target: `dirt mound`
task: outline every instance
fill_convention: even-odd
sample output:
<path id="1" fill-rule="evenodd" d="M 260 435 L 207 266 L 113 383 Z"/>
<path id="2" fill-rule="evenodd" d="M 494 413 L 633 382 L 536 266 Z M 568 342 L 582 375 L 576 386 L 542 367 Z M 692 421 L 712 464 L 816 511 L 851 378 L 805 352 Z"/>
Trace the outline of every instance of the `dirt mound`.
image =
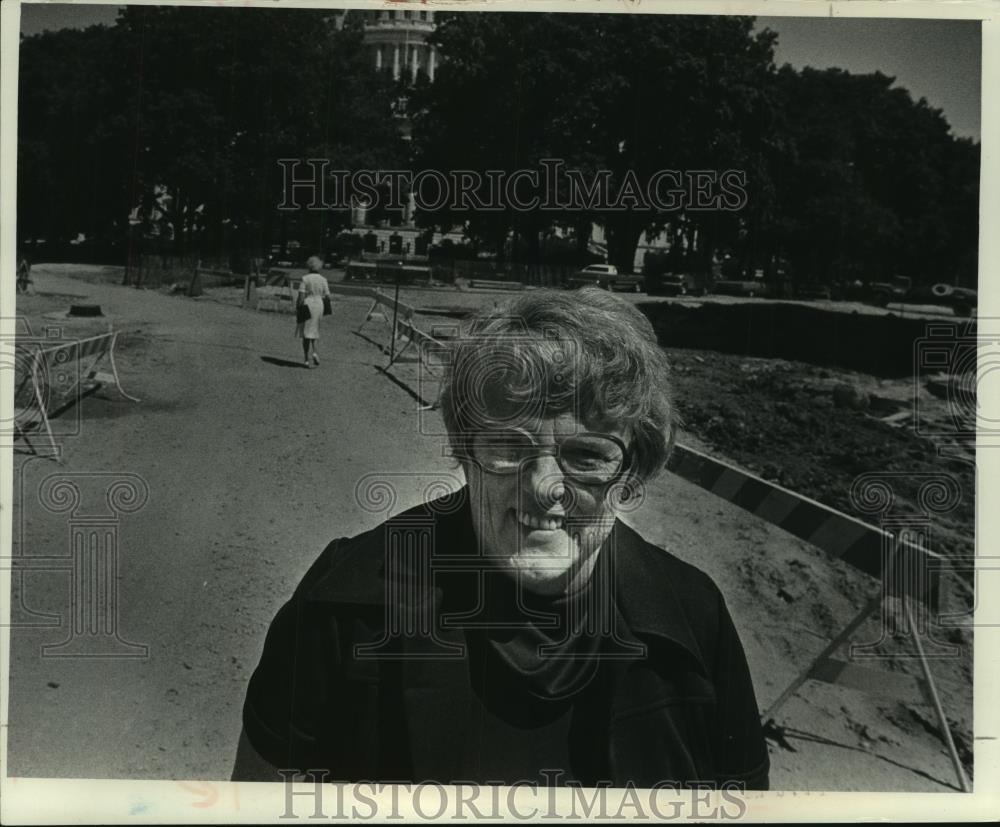
<path id="1" fill-rule="evenodd" d="M 687 350 L 670 350 L 678 407 L 687 429 L 711 446 L 719 456 L 726 457 L 769 480 L 864 520 L 850 497 L 852 482 L 861 474 L 872 472 L 893 474 L 897 511 L 908 516 L 923 513 L 917 501 L 917 489 L 931 475 L 949 474 L 957 480 L 963 494 L 956 508 L 947 514 L 933 517 L 935 549 L 950 555 L 972 555 L 975 508 L 974 449 L 969 448 L 963 459 L 939 456 L 940 443 L 916 434 L 913 428 L 887 423 L 880 406 L 837 404 L 844 396 L 843 386 L 851 387 L 854 399 L 896 400 L 896 408 L 913 407 L 914 386 L 910 380 L 878 380 L 864 375 L 781 360 L 761 359 Z M 926 395 L 921 407 L 947 408 L 947 402 Z"/>

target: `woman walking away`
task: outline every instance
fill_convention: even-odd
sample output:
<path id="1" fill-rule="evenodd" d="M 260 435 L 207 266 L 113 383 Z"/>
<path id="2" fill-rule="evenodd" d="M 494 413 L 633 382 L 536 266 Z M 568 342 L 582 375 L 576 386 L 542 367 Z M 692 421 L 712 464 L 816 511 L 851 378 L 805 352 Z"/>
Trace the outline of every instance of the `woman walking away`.
<path id="1" fill-rule="evenodd" d="M 309 273 L 302 278 L 297 300 L 297 321 L 296 333 L 302 340 L 304 367 L 309 368 L 320 365 L 315 343 L 319 337 L 319 327 L 324 309 L 324 300 L 330 296 L 329 283 L 319 272 L 323 261 L 316 256 L 311 256 L 307 262 Z M 304 315 L 303 307 L 308 310 L 308 316 Z"/>

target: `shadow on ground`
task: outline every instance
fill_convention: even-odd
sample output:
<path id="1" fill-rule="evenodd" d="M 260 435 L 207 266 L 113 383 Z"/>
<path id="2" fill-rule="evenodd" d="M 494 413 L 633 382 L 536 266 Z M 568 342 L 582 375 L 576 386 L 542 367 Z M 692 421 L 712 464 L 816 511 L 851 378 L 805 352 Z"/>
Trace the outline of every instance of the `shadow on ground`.
<path id="1" fill-rule="evenodd" d="M 262 355 L 260 357 L 261 361 L 280 367 L 303 369 L 306 368 L 301 361 L 296 361 L 272 356 Z"/>

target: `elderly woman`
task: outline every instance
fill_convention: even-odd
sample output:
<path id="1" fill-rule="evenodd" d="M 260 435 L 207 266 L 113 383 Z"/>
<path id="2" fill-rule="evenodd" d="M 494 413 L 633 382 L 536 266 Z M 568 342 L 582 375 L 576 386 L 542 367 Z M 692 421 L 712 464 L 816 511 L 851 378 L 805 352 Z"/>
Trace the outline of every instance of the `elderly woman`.
<path id="1" fill-rule="evenodd" d="M 301 338 L 305 369 L 320 365 L 316 345 L 319 335 L 320 321 L 323 315 L 324 299 L 330 296 L 329 283 L 319 272 L 322 266 L 322 260 L 317 256 L 312 256 L 307 260 L 308 274 L 303 277 L 298 291 L 297 308 L 305 307 L 308 311 L 308 316 L 297 322 L 296 335 Z"/>
<path id="2" fill-rule="evenodd" d="M 451 448 L 469 483 L 457 493 L 422 504 L 361 535 L 331 542 L 274 620 L 247 694 L 234 780 L 277 779 L 275 768 L 327 771 L 329 780 L 357 780 L 660 786 L 699 783 L 767 788 L 769 761 L 744 653 L 720 592 L 703 572 L 650 544 L 616 517 L 640 499 L 644 485 L 664 467 L 676 430 L 666 360 L 648 320 L 632 306 L 600 289 L 572 292 L 534 291 L 475 319 L 453 347 L 440 401 Z"/>

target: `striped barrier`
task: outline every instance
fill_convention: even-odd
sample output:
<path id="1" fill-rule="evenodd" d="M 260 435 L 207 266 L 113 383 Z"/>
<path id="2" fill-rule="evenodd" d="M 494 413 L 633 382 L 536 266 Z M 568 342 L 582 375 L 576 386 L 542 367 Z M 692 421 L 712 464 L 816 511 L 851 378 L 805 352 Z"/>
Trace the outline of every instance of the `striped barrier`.
<path id="1" fill-rule="evenodd" d="M 333 283 L 329 285 L 330 293 L 335 294 L 349 296 L 358 296 L 368 298 L 373 298 L 381 294 L 374 288 Z"/>
<path id="2" fill-rule="evenodd" d="M 409 282 L 420 280 L 431 280 L 431 269 L 429 265 L 399 264 L 394 259 L 387 261 L 366 262 L 358 261 L 349 261 L 345 268 L 347 278 L 351 280 L 375 280 L 383 282 L 394 283 L 398 277 Z"/>
<path id="3" fill-rule="evenodd" d="M 394 357 L 386 367 L 390 367 L 402 358 L 405 352 L 412 346 L 416 348 L 418 359 L 429 369 L 432 365 L 430 354 L 443 354 L 447 348 L 444 343 L 416 327 L 410 319 L 398 321 L 398 331 L 402 337 L 406 339 L 405 344 L 395 353 Z"/>
<path id="4" fill-rule="evenodd" d="M 82 386 L 88 384 L 96 387 L 112 383 L 121 396 L 133 402 L 141 401 L 123 391 L 114 358 L 114 349 L 118 334 L 115 330 L 104 334 L 54 345 L 47 344 L 38 348 L 18 346 L 21 361 L 26 364 L 25 371 L 15 390 L 15 410 L 14 425 L 15 433 L 31 446 L 26 430 L 35 424 L 43 427 L 50 443 L 53 458 L 59 458 L 60 452 L 53 435 L 49 420 L 54 411 L 64 408 L 82 395 Z M 110 372 L 99 369 L 106 359 Z M 17 405 L 18 398 L 28 404 Z"/>
<path id="5" fill-rule="evenodd" d="M 294 313 L 295 301 L 295 294 L 290 286 L 265 286 L 257 288 L 252 285 L 244 289 L 245 301 L 256 311 L 264 311 L 284 313 Z"/>
<path id="6" fill-rule="evenodd" d="M 869 599 L 861 610 L 791 682 L 761 716 L 767 732 L 784 737 L 774 718 L 780 708 L 810 679 L 875 695 L 887 695 L 899 701 L 932 706 L 960 788 L 971 791 L 930 667 L 921 638 L 928 631 L 917 623 L 910 602 L 916 600 L 936 609 L 940 601 L 940 574 L 947 566 L 947 560 L 924 546 L 904 539 L 905 524 L 900 524 L 900 537 L 685 446 L 676 445 L 667 468 L 679 476 L 777 526 L 880 580 L 882 587 L 878 595 Z M 896 622 L 886 605 L 885 597 L 896 597 L 901 605 L 902 625 L 915 648 L 923 679 L 906 674 L 867 668 L 835 658 L 834 653 L 881 607 L 884 641 L 887 627 Z M 854 657 L 884 658 L 878 643 L 850 647 Z M 958 649 L 931 639 L 940 649 L 930 657 L 954 657 Z"/>
<path id="7" fill-rule="evenodd" d="M 473 289 L 493 289 L 519 291 L 524 289 L 524 284 L 519 281 L 499 280 L 477 279 L 473 279 L 469 281 L 469 287 Z"/>
<path id="8" fill-rule="evenodd" d="M 411 321 L 416 312 L 415 308 L 384 294 L 376 289 L 371 292 L 372 302 L 356 332 L 360 333 L 367 323 L 377 316 L 382 318 L 391 331 L 391 345 L 392 353 L 395 354 L 395 344 L 400 335 L 400 323 Z"/>
<path id="9" fill-rule="evenodd" d="M 254 277 L 247 276 L 244 286 L 244 306 L 250 306 L 257 310 L 272 310 L 280 312 L 293 312 L 295 307 L 295 296 L 299 280 L 284 274 L 270 277 L 268 284 L 257 288 Z M 336 283 L 328 285 L 331 294 L 356 297 L 373 298 L 383 295 L 373 288 Z M 284 284 L 269 283 L 276 280 L 284 282 Z"/>
<path id="10" fill-rule="evenodd" d="M 382 306 L 391 311 L 394 307 L 399 318 L 409 320 L 415 315 L 416 309 L 410 305 L 400 301 L 398 301 L 376 289 L 373 294 L 373 309 L 378 306 Z"/>
<path id="11" fill-rule="evenodd" d="M 940 574 L 944 567 L 944 558 L 928 549 L 906 542 L 897 542 L 889 532 L 678 443 L 674 448 L 667 466 L 668 470 L 836 557 L 881 581 L 890 595 L 906 594 L 930 606 L 938 606 Z M 883 553 L 892 544 L 894 556 Z"/>

